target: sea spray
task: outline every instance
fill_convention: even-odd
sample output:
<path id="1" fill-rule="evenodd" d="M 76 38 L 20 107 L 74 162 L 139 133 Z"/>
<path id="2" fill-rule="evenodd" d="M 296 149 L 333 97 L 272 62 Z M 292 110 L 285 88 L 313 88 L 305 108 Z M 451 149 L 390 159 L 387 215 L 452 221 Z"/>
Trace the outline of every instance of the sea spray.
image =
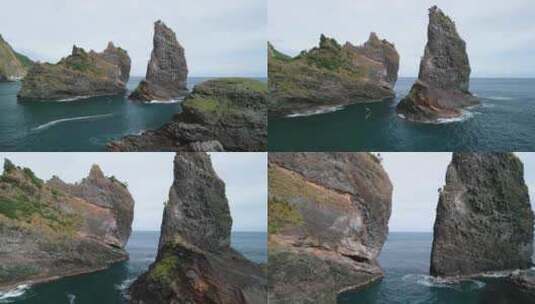
<path id="1" fill-rule="evenodd" d="M 0 303 L 12 303 L 15 299 L 24 295 L 30 287 L 30 285 L 24 284 L 25 285 L 20 285 L 13 289 L 4 292 L 0 292 Z"/>

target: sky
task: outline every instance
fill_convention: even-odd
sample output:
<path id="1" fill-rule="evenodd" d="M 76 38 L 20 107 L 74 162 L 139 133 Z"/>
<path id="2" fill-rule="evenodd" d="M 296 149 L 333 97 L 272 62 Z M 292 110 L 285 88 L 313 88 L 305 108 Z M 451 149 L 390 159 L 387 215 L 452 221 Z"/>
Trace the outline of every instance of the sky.
<path id="1" fill-rule="evenodd" d="M 266 77 L 266 48 L 267 12 L 265 0 L 229 0 L 225 1 L 199 0 L 194 1 L 182 0 L 51 0 L 44 1 L 25 0 L 3 1 L 0 13 L 0 34 L 16 49 L 36 60 L 54 62 L 71 53 L 73 44 L 89 49 L 103 51 L 109 40 L 127 50 L 132 60 L 132 76 L 144 76 L 152 48 L 153 23 L 160 19 L 176 32 L 178 40 L 185 49 L 190 76 L 203 77 L 230 76 Z"/>
<path id="2" fill-rule="evenodd" d="M 37 177 L 47 180 L 56 175 L 66 182 L 72 183 L 77 182 L 88 175 L 92 164 L 98 164 L 106 176 L 114 175 L 117 179 L 128 183 L 128 188 L 135 201 L 133 230 L 144 230 L 159 231 L 164 207 L 163 202 L 168 200 L 169 190 L 173 180 L 173 153 L 0 153 L 0 163 L 3 169 L 4 158 L 8 158 L 17 166 L 27 167 L 33 170 Z M 230 207 L 233 220 L 233 231 L 267 231 L 267 158 L 266 153 L 210 153 L 215 171 L 226 184 L 226 192 Z"/>
<path id="3" fill-rule="evenodd" d="M 354 44 L 361 44 L 367 40 L 370 32 L 377 32 L 379 36 L 393 42 L 401 56 L 399 76 L 404 77 L 417 77 L 419 64 L 427 39 L 427 9 L 436 4 L 455 21 L 460 35 L 467 43 L 467 48 L 472 70 L 472 77 L 535 77 L 535 61 L 533 57 L 535 50 L 535 1 L 531 0 L 454 0 L 321 0 L 269 0 L 268 9 L 268 38 L 278 49 L 294 56 L 304 49 L 309 49 L 317 45 L 321 33 L 335 38 L 340 42 L 349 41 Z"/>
<path id="4" fill-rule="evenodd" d="M 389 223 L 389 230 L 395 232 L 432 232 L 439 195 L 438 189 L 444 186 L 447 167 L 451 160 L 451 153 L 381 153 L 383 160 L 383 166 L 390 178 L 393 185 L 392 214 Z M 529 189 L 532 206 L 535 210 L 535 153 L 515 153 L 524 162 L 524 177 Z"/>

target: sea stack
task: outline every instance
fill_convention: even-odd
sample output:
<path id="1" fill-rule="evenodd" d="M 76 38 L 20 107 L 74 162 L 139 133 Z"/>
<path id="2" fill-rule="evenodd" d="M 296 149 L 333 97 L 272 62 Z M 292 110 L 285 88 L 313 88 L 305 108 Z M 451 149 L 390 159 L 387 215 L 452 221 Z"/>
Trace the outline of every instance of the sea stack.
<path id="1" fill-rule="evenodd" d="M 7 81 L 15 81 L 20 80 L 26 76 L 28 70 L 34 63 L 27 57 L 13 50 L 13 49 L 8 42 L 4 40 L 0 34 L 0 82 Z"/>
<path id="2" fill-rule="evenodd" d="M 126 51 L 110 42 L 105 50 L 99 53 L 93 51 L 87 52 L 82 48 L 73 46 L 71 55 L 60 60 L 57 64 L 41 63 L 34 64 L 22 82 L 22 87 L 18 95 L 19 99 L 26 100 L 46 101 L 55 100 L 71 100 L 96 96 L 108 96 L 124 94 L 126 90 L 126 84 L 129 78 L 131 61 Z"/>
<path id="3" fill-rule="evenodd" d="M 300 55 L 292 58 L 276 50 L 272 45 L 268 42 L 268 62 L 270 97 L 270 115 L 279 116 L 285 116 L 298 113 L 314 112 L 325 108 L 362 102 L 380 101 L 395 97 L 394 86 L 397 80 L 399 65 L 399 56 L 394 45 L 386 40 L 380 40 L 376 33 L 371 33 L 367 42 L 360 46 L 355 46 L 348 42 L 342 46 L 334 39 L 321 34 L 319 46 L 307 51 L 302 51 Z"/>
<path id="4" fill-rule="evenodd" d="M 142 81 L 134 92 L 130 95 L 130 99 L 149 102 L 153 100 L 162 101 L 167 101 L 182 97 L 187 94 L 187 79 L 188 71 L 184 49 L 177 40 L 175 33 L 160 20 L 154 24 L 153 50 L 147 69 L 146 78 Z"/>
<path id="5" fill-rule="evenodd" d="M 229 246 L 232 222 L 227 199 L 225 195 L 225 185 L 215 172 L 210 159 L 206 153 L 177 153 L 174 162 L 174 180 L 169 193 L 169 199 L 165 205 L 157 258 L 146 273 L 140 276 L 129 289 L 130 303 L 137 304 L 202 304 L 206 303 L 221 304 L 251 304 L 267 302 L 265 274 L 259 265 L 249 261 Z"/>
<path id="6" fill-rule="evenodd" d="M 376 260 L 388 235 L 388 223 L 391 211 L 392 185 L 378 158 L 370 153 L 269 153 L 269 242 L 268 291 L 269 303 L 281 304 L 300 303 L 312 303 L 335 304 L 337 296 L 340 292 L 363 288 L 383 277 L 383 272 Z"/>
<path id="7" fill-rule="evenodd" d="M 418 79 L 413 85 L 410 92 L 397 106 L 397 111 L 400 117 L 417 122 L 436 122 L 442 119 L 449 119 L 458 117 L 463 114 L 462 109 L 479 103 L 478 99 L 469 92 L 469 81 L 471 71 L 465 43 L 459 36 L 454 22 L 437 7 L 437 5 L 429 9 L 428 41 L 420 65 Z"/>
<path id="8" fill-rule="evenodd" d="M 190 95 L 188 95 L 182 103 L 182 112 L 176 114 L 174 118 L 159 129 L 146 131 L 140 135 L 130 135 L 107 144 L 107 151 L 180 151 L 201 152 L 224 151 L 266 151 L 267 147 L 267 83 L 258 80 L 242 78 L 219 78 L 217 79 L 209 80 L 195 86 Z"/>
<path id="9" fill-rule="evenodd" d="M 524 181 L 523 163 L 512 153 L 454 153 L 446 175 L 446 183 L 440 193 L 435 223 L 430 272 L 433 276 L 458 277 L 471 276 L 487 272 L 521 269 L 530 267 L 533 250 L 533 232 L 534 216 L 532 211 L 527 187 Z"/>
<path id="10" fill-rule="evenodd" d="M 99 167 L 95 165 L 88 178 L 77 184 L 67 184 L 56 176 L 46 183 L 34 175 L 30 169 L 17 167 L 6 159 L 3 174 L 0 178 L 0 242 L 1 246 L 0 263 L 0 289 L 9 289 L 21 284 L 44 282 L 64 277 L 106 269 L 113 263 L 125 260 L 129 257 L 124 247 L 130 235 L 134 202 L 125 185 L 114 178 L 105 177 Z"/>

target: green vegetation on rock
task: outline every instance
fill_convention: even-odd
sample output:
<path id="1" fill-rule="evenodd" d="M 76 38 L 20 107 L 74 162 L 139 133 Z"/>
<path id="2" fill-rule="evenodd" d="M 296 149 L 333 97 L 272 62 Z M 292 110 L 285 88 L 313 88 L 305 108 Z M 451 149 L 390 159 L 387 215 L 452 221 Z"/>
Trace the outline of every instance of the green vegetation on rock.
<path id="1" fill-rule="evenodd" d="M 176 271 L 179 261 L 177 256 L 170 255 L 158 261 L 154 266 L 149 273 L 150 278 L 155 281 L 157 281 L 163 284 L 168 284 L 172 282 L 174 273 Z"/>
<path id="2" fill-rule="evenodd" d="M 303 219 L 300 213 L 297 211 L 295 207 L 289 204 L 285 201 L 280 200 L 275 198 L 271 198 L 268 204 L 269 208 L 268 215 L 269 213 L 268 222 L 268 230 L 270 234 L 274 234 L 279 232 L 282 229 L 289 226 L 294 226 L 303 224 Z"/>

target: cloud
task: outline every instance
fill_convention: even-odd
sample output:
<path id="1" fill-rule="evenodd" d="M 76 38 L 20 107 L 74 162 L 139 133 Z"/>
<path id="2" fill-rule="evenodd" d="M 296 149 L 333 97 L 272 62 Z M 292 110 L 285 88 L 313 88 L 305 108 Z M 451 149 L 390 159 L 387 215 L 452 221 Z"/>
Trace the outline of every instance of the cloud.
<path id="1" fill-rule="evenodd" d="M 532 59 L 532 55 L 535 51 L 535 36 L 531 33 L 535 32 L 535 2 L 531 0 L 509 0 L 505 6 L 503 1 L 493 0 L 419 0 L 415 1 L 399 0 L 334 0 L 330 1 L 312 0 L 296 0 L 290 1 L 270 0 L 268 18 L 268 38 L 280 49 L 293 55 L 317 45 L 320 33 L 324 33 L 343 42 L 348 41 L 359 45 L 366 40 L 370 32 L 374 31 L 395 44 L 401 56 L 400 69 L 400 76 L 417 76 L 419 65 L 426 41 L 427 9 L 436 4 L 444 10 L 456 23 L 461 36 L 466 41 L 471 64 L 473 77 L 522 77 L 535 76 L 535 63 Z"/>

